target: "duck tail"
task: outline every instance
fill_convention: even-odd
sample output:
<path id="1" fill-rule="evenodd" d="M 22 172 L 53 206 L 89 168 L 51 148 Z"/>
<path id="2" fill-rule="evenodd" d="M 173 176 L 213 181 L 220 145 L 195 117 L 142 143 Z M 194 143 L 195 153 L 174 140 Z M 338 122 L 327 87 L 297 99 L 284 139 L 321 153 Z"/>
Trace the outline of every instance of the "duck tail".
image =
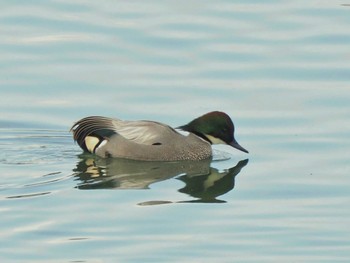
<path id="1" fill-rule="evenodd" d="M 95 153 L 96 149 L 100 146 L 102 142 L 106 140 L 116 133 L 114 129 L 112 119 L 106 117 L 96 116 L 91 116 L 82 119 L 78 121 L 72 126 L 70 130 L 73 134 L 74 139 L 82 149 L 86 152 Z"/>

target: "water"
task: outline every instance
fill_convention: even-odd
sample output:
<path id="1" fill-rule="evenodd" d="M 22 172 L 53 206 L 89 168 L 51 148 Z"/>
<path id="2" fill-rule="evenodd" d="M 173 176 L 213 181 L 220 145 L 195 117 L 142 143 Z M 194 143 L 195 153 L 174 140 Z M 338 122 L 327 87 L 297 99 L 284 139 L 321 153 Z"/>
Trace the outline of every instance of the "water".
<path id="1" fill-rule="evenodd" d="M 350 8 L 345 1 L 175 1 L 121 1 L 113 3 L 106 1 L 38 1 L 4 1 L 0 18 L 0 86 L 1 92 L 0 115 L 0 256 L 1 262 L 306 262 L 348 262 L 350 258 L 349 162 L 350 64 Z M 90 155 L 83 155 L 69 133 L 70 126 L 80 118 L 90 115 L 100 115 L 130 119 L 151 119 L 178 126 L 214 109 L 227 112 L 236 123 L 236 138 L 241 145 L 250 151 L 249 155 L 224 147 L 218 147 L 219 160 L 211 163 L 165 164 L 150 164 L 96 159 Z"/>

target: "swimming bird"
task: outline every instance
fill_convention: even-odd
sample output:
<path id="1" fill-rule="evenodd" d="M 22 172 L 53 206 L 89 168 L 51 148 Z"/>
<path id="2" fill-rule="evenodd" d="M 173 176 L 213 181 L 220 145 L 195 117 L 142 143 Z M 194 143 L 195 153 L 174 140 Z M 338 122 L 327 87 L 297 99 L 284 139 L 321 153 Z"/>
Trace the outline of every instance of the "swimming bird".
<path id="1" fill-rule="evenodd" d="M 248 153 L 247 150 L 238 144 L 234 137 L 234 125 L 231 119 L 225 112 L 214 111 L 203 115 L 176 129 L 160 122 L 143 120 L 139 121 L 128 121 L 98 116 L 92 116 L 84 118 L 78 121 L 72 126 L 73 138 L 85 152 L 93 153 L 103 158 L 112 157 L 116 157 L 136 160 L 151 161 L 170 161 L 193 160 L 204 160 L 212 157 L 212 144 L 224 144 L 229 145 L 241 151 Z"/>

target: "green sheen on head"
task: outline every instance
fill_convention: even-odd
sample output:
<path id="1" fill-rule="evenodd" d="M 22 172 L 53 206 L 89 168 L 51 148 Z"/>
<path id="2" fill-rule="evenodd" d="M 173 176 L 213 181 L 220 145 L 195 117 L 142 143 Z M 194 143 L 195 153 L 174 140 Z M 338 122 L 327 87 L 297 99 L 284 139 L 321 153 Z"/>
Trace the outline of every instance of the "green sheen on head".
<path id="1" fill-rule="evenodd" d="M 248 153 L 249 152 L 238 144 L 234 137 L 234 125 L 230 117 L 226 113 L 217 111 L 213 111 L 197 118 L 192 121 L 186 125 L 179 127 L 184 130 L 195 134 L 208 141 L 212 144 L 227 144 L 235 148 Z"/>

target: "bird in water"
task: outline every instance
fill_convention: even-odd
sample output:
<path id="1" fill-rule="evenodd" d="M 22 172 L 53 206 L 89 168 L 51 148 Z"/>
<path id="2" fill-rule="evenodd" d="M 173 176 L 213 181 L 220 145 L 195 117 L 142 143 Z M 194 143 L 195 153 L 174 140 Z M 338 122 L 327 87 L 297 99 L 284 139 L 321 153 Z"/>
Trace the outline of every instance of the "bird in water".
<path id="1" fill-rule="evenodd" d="M 212 157 L 213 152 L 211 146 L 213 144 L 225 144 L 244 152 L 249 153 L 246 149 L 239 145 L 234 136 L 235 129 L 232 120 L 225 112 L 214 111 L 203 115 L 182 126 L 175 129 L 165 124 L 159 122 L 146 120 L 136 121 L 130 121 L 98 116 L 92 116 L 81 119 L 74 124 L 71 129 L 74 139 L 85 152 L 92 153 L 104 158 L 113 157 L 147 161 L 171 161 L 194 160 L 204 160 Z"/>

